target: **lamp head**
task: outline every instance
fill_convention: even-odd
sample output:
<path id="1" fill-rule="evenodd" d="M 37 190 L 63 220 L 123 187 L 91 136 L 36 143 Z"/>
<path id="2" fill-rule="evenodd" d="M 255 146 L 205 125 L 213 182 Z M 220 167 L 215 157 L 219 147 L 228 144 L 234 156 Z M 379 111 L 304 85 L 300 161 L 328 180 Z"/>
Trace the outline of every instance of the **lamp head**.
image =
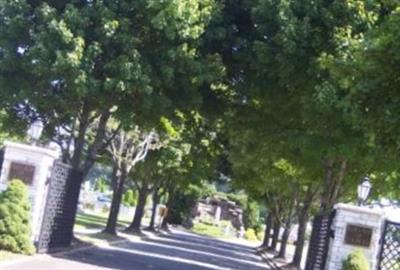
<path id="1" fill-rule="evenodd" d="M 364 177 L 359 185 L 357 190 L 359 202 L 362 202 L 359 204 L 363 204 L 367 199 L 370 193 L 370 192 L 372 185 L 371 185 L 369 177 Z"/>
<path id="2" fill-rule="evenodd" d="M 34 145 L 39 140 L 43 130 L 43 123 L 39 120 L 35 120 L 30 126 L 27 132 L 27 134 L 30 140 L 31 141 L 32 141 Z"/>

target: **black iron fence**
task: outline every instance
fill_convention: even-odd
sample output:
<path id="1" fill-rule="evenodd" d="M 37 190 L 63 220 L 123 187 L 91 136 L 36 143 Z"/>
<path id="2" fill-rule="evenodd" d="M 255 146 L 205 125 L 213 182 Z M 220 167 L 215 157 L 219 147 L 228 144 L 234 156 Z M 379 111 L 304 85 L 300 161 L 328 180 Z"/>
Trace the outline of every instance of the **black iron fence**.
<path id="1" fill-rule="evenodd" d="M 318 215 L 314 217 L 313 226 L 312 232 L 310 240 L 305 270 L 324 270 L 328 253 L 330 237 L 331 237 L 331 225 L 335 214 L 334 210 L 331 214 L 322 215 Z"/>
<path id="2" fill-rule="evenodd" d="M 392 221 L 386 221 L 382 235 L 382 243 L 381 250 L 379 256 L 379 261 L 378 270 L 400 270 L 400 223 L 390 222 Z"/>
<path id="3" fill-rule="evenodd" d="M 81 182 L 81 176 L 79 172 L 72 170 L 70 166 L 59 161 L 56 161 L 53 166 L 49 187 L 43 220 L 39 240 L 37 244 L 38 252 L 41 253 L 55 251 L 61 248 L 68 247 L 71 243 L 73 236 L 73 229 Z"/>
<path id="4" fill-rule="evenodd" d="M 0 177 L 1 175 L 2 169 L 4 158 L 4 153 L 5 153 L 4 149 L 0 149 Z"/>

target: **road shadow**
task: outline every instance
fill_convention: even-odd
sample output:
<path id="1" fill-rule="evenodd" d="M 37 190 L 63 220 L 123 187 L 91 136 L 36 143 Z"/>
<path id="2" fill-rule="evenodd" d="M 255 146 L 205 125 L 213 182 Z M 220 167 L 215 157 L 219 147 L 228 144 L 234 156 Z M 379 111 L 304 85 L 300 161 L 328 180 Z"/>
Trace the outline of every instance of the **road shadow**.
<path id="1" fill-rule="evenodd" d="M 184 249 L 192 251 L 190 252 L 207 253 L 213 254 L 216 256 L 223 256 L 230 257 L 236 259 L 240 259 L 246 261 L 253 261 L 258 259 L 260 257 L 256 253 L 255 249 L 243 245 L 237 244 L 233 244 L 218 240 L 213 238 L 191 234 L 173 233 L 174 234 L 162 235 L 155 239 L 145 239 L 146 243 L 151 243 L 165 245 L 166 247 Z"/>
<path id="2" fill-rule="evenodd" d="M 169 270 L 199 270 L 214 269 L 219 270 L 232 269 L 255 270 L 264 270 L 269 269 L 259 256 L 255 255 L 255 249 L 239 244 L 229 243 L 215 239 L 198 235 L 182 232 L 174 232 L 158 237 L 146 237 L 141 241 L 126 241 L 106 247 L 97 247 L 67 254 L 55 257 L 64 260 L 71 260 L 85 264 L 94 265 L 99 267 L 99 269 L 138 270 L 150 269 Z"/>

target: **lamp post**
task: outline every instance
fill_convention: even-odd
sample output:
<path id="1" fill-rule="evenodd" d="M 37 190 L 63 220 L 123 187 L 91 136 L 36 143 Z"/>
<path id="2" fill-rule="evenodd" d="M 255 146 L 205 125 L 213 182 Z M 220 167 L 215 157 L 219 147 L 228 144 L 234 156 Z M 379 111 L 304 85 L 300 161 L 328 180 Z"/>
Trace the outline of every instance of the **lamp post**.
<path id="1" fill-rule="evenodd" d="M 40 137 L 42 133 L 43 129 L 43 123 L 39 120 L 35 120 L 30 126 L 27 132 L 27 134 L 29 138 L 33 145 L 37 145 L 36 144 Z"/>
<path id="2" fill-rule="evenodd" d="M 363 178 L 361 182 L 358 186 L 357 192 L 358 194 L 358 206 L 363 206 L 368 197 L 372 186 L 370 182 L 369 176 L 368 178 L 367 176 Z"/>

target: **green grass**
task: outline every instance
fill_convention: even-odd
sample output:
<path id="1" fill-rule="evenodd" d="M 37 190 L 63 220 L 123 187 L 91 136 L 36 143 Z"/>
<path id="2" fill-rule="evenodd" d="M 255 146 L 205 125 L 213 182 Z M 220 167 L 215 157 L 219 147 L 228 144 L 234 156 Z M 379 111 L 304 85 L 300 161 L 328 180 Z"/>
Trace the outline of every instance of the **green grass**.
<path id="1" fill-rule="evenodd" d="M 107 216 L 102 214 L 94 214 L 78 213 L 76 217 L 75 224 L 75 228 L 96 229 L 100 229 L 104 228 L 107 222 Z M 118 226 L 120 227 L 124 227 L 129 226 L 130 222 L 126 220 L 119 220 L 118 222 Z"/>
<path id="2" fill-rule="evenodd" d="M 112 235 L 104 233 L 96 233 L 94 234 L 76 234 L 75 236 L 81 241 L 85 243 L 94 244 L 98 244 L 109 243 L 114 241 L 123 240 L 127 240 L 124 238 L 116 235 Z"/>
<path id="3" fill-rule="evenodd" d="M 222 224 L 219 226 L 213 224 L 208 222 L 197 222 L 199 223 L 195 223 L 192 229 L 193 232 L 203 235 L 209 236 L 215 238 L 229 238 L 234 237 L 235 232 L 233 228 L 231 227 L 230 233 L 229 235 L 225 235 L 224 231 L 226 226 L 224 225 L 226 224 Z"/>

